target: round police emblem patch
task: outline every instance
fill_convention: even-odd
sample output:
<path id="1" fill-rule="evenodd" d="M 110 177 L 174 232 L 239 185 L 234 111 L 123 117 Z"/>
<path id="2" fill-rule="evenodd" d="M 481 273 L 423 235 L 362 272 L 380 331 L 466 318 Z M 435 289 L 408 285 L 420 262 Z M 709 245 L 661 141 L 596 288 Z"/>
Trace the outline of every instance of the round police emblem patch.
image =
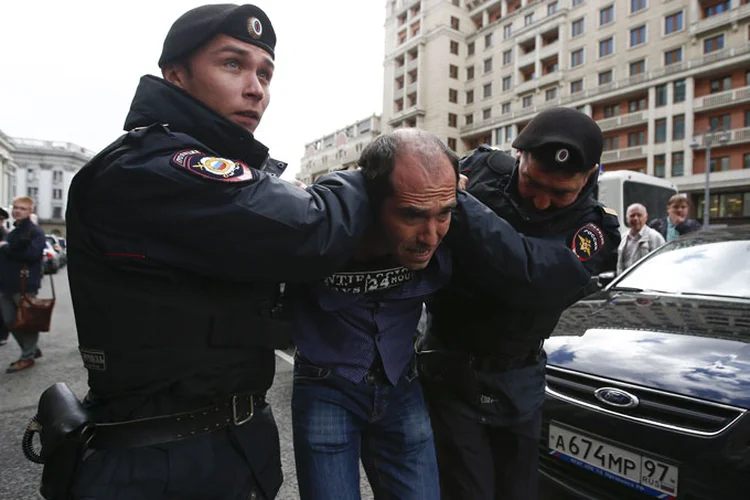
<path id="1" fill-rule="evenodd" d="M 224 182 L 239 182 L 253 180 L 253 174 L 251 169 L 241 161 L 231 160 L 223 158 L 209 156 L 198 150 L 184 150 L 175 154 L 170 162 L 174 166 L 183 168 L 202 177 Z"/>
<path id="2" fill-rule="evenodd" d="M 604 233 L 596 224 L 588 223 L 578 230 L 575 234 L 571 243 L 571 248 L 580 261 L 586 261 L 594 257 L 604 246 Z"/>
<path id="3" fill-rule="evenodd" d="M 248 19 L 248 30 L 249 34 L 252 38 L 257 39 L 261 38 L 263 30 L 263 27 L 261 22 L 258 18 L 252 17 Z"/>
<path id="4" fill-rule="evenodd" d="M 557 151 L 555 155 L 555 160 L 559 163 L 563 163 L 567 162 L 570 156 L 569 152 L 567 149 L 563 148 L 558 150 Z"/>

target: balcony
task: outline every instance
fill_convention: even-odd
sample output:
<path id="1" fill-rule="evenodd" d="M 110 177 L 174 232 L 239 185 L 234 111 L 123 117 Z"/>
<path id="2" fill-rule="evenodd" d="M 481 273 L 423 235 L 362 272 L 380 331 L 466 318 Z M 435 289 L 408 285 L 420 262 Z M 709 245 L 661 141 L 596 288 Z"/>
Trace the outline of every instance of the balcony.
<path id="1" fill-rule="evenodd" d="M 425 109 L 419 106 L 412 106 L 400 111 L 395 113 L 388 121 L 388 125 L 393 125 L 406 119 L 414 118 L 418 116 L 425 116 Z"/>
<path id="2" fill-rule="evenodd" d="M 413 93 L 417 92 L 418 88 L 418 82 L 416 82 L 409 84 L 406 88 L 406 93 L 407 95 L 411 95 Z"/>
<path id="3" fill-rule="evenodd" d="M 537 84 L 540 88 L 559 81 L 562 77 L 562 71 L 555 71 L 542 76 L 536 80 Z"/>
<path id="4" fill-rule="evenodd" d="M 602 153 L 601 160 L 602 164 L 606 165 L 606 164 L 637 159 L 646 158 L 645 146 L 637 146 L 628 148 L 606 151 Z"/>
<path id="5" fill-rule="evenodd" d="M 720 132 L 715 132 L 715 138 L 711 144 L 712 148 L 742 144 L 750 142 L 750 127 L 745 127 L 743 128 L 731 129 L 727 131 L 730 139 L 725 143 L 719 143 L 718 138 Z M 699 136 L 695 136 L 694 143 L 691 148 L 694 144 L 698 150 L 705 149 L 704 137 L 702 134 Z"/>
<path id="6" fill-rule="evenodd" d="M 596 121 L 602 131 L 605 131 L 628 127 L 644 123 L 646 123 L 648 118 L 644 110 L 630 113 Z"/>
<path id="7" fill-rule="evenodd" d="M 699 36 L 726 25 L 731 24 L 735 26 L 740 21 L 750 17 L 750 4 L 745 4 L 725 12 L 691 23 L 689 30 L 691 36 Z"/>
<path id="8" fill-rule="evenodd" d="M 418 68 L 419 61 L 419 57 L 415 59 L 407 61 L 406 66 L 407 71 L 411 71 Z"/>
<path id="9" fill-rule="evenodd" d="M 536 59 L 536 55 L 535 50 L 531 50 L 529 53 L 521 55 L 519 49 L 518 64 L 518 68 L 524 68 L 528 66 L 534 66 Z"/>
<path id="10" fill-rule="evenodd" d="M 693 106 L 696 111 L 708 110 L 748 102 L 750 102 L 750 86 L 746 86 L 722 92 L 699 97 L 694 100 Z"/>
<path id="11" fill-rule="evenodd" d="M 539 50 L 539 56 L 541 60 L 544 60 L 555 55 L 558 55 L 559 49 L 559 40 L 546 46 L 541 47 Z"/>

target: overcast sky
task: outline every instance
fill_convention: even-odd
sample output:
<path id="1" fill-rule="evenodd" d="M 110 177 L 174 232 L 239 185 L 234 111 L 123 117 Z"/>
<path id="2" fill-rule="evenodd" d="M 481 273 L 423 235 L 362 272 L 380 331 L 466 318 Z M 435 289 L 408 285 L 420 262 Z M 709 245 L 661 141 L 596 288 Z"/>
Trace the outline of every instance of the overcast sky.
<path id="1" fill-rule="evenodd" d="M 175 19 L 189 9 L 203 4 L 220 2 L 181 0 L 45 0 L 37 1 L 1 0 L 0 5 L 0 130 L 11 136 L 67 141 L 97 151 L 119 136 L 138 80 L 144 74 L 160 75 L 157 63 L 165 35 Z M 304 144 L 382 110 L 382 101 L 385 1 L 379 0 L 257 0 L 256 4 L 269 15 L 277 35 L 276 69 L 271 87 L 271 102 L 256 133 L 257 138 L 269 147 L 273 156 L 290 164 L 284 177 L 291 178 L 298 170 Z"/>

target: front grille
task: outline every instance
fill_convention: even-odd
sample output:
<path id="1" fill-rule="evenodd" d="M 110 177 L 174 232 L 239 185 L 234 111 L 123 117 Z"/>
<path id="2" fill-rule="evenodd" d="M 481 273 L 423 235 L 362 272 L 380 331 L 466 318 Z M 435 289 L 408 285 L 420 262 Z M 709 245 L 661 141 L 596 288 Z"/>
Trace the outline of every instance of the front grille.
<path id="1" fill-rule="evenodd" d="M 727 429 L 746 412 L 742 409 L 697 399 L 584 374 L 552 366 L 547 366 L 547 391 L 548 395 L 577 405 L 642 423 L 684 433 L 706 437 L 718 435 Z M 612 387 L 626 391 L 639 399 L 639 404 L 631 408 L 619 408 L 607 405 L 601 402 L 594 396 L 594 392 L 601 387 Z"/>

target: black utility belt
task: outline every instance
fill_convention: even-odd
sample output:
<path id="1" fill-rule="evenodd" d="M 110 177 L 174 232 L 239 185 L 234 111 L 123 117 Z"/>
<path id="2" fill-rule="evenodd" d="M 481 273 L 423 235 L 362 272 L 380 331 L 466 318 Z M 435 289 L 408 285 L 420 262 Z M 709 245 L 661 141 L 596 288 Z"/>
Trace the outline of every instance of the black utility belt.
<path id="1" fill-rule="evenodd" d="M 229 425 L 240 426 L 250 421 L 258 410 L 266 406 L 265 394 L 248 393 L 233 395 L 227 400 L 217 405 L 183 413 L 153 417 L 121 422 L 103 423 L 96 423 L 93 436 L 88 444 L 89 449 L 116 449 L 140 447 L 166 443 L 213 432 Z"/>
<path id="2" fill-rule="evenodd" d="M 489 372 L 499 372 L 523 368 L 538 363 L 542 349 L 541 343 L 538 348 L 534 348 L 524 352 L 504 355 L 505 354 L 484 355 L 480 356 L 476 355 L 471 355 L 471 364 L 474 369 L 478 371 Z"/>

